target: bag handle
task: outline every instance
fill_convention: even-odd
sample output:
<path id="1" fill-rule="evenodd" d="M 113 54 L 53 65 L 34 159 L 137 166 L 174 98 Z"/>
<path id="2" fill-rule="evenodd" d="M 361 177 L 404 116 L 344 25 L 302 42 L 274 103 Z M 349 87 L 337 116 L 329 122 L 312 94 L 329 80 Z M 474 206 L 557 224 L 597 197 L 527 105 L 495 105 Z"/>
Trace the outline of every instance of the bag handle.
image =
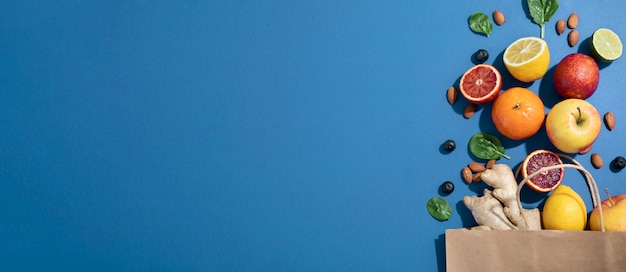
<path id="1" fill-rule="evenodd" d="M 518 186 L 516 194 L 519 208 L 523 209 L 520 196 L 521 196 L 521 190 L 528 180 L 540 174 L 540 173 L 556 169 L 567 168 L 571 168 L 576 169 L 583 173 L 584 176 L 591 194 L 592 202 L 594 207 L 598 207 L 598 210 L 600 218 L 600 227 L 602 232 L 605 232 L 602 207 L 601 200 L 597 184 L 592 176 L 589 171 L 584 168 L 580 163 L 573 158 L 564 154 L 556 154 L 558 155 L 571 161 L 572 161 L 572 164 L 561 164 L 544 167 L 532 173 L 522 180 Z M 521 167 L 519 167 L 516 172 L 515 176 L 517 181 L 518 174 L 521 172 Z"/>

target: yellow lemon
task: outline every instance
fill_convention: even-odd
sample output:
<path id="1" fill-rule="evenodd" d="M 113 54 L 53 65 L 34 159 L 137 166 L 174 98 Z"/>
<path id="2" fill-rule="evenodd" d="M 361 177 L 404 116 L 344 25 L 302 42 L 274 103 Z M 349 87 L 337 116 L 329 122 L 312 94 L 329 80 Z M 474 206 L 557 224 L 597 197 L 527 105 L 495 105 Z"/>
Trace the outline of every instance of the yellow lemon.
<path id="1" fill-rule="evenodd" d="M 542 223 L 544 229 L 563 230 L 584 230 L 587 222 L 587 210 L 584 202 L 580 196 L 568 186 L 564 185 L 559 185 L 547 199 L 542 210 Z"/>
<path id="2" fill-rule="evenodd" d="M 531 82 L 541 78 L 545 75 L 549 67 L 550 59 L 550 55 L 548 46 L 545 40 L 535 37 L 524 37 L 515 41 L 506 48 L 503 55 L 503 61 L 507 69 L 514 78 L 524 82 Z"/>

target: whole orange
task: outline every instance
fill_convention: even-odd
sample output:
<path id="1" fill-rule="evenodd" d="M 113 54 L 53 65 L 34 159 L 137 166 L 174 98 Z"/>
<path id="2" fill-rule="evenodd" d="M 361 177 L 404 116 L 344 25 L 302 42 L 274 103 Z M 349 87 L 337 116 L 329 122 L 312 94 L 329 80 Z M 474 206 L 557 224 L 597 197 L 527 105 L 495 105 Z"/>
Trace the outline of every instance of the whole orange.
<path id="1" fill-rule="evenodd" d="M 506 137 L 513 140 L 520 140 L 528 138 L 534 135 L 540 130 L 543 125 L 545 117 L 545 113 L 544 104 L 537 94 L 527 88 L 517 87 L 513 87 L 501 93 L 494 102 L 492 108 L 492 120 L 497 130 Z"/>

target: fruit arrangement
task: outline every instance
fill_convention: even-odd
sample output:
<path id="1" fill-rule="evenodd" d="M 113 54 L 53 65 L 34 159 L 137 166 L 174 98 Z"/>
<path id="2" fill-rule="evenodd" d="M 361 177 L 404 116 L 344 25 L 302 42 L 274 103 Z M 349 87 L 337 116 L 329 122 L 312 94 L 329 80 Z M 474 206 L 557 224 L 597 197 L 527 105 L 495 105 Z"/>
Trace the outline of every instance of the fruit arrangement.
<path id="1" fill-rule="evenodd" d="M 602 115 L 587 99 L 596 93 L 600 79 L 599 63 L 617 61 L 622 55 L 622 46 L 619 36 L 608 28 L 598 28 L 589 39 L 590 54 L 574 53 L 565 56 L 555 67 L 552 83 L 556 92 L 562 99 L 546 112 L 542 97 L 521 84 L 504 90 L 502 72 L 508 73 L 521 83 L 530 83 L 544 78 L 550 67 L 550 54 L 549 45 L 544 38 L 546 25 L 558 8 L 558 1 L 528 1 L 530 15 L 541 30 L 541 37 L 521 37 L 507 46 L 501 57 L 506 71 L 502 71 L 486 62 L 490 54 L 484 49 L 478 49 L 473 56 L 475 64 L 463 73 L 457 86 L 447 88 L 446 99 L 453 106 L 461 97 L 469 102 L 462 115 L 466 119 L 472 118 L 477 106 L 490 105 L 492 123 L 501 136 L 513 141 L 521 141 L 531 138 L 544 127 L 550 143 L 556 149 L 539 148 L 529 153 L 515 170 L 503 163 L 496 163 L 499 158 L 511 159 L 497 136 L 482 132 L 475 133 L 467 144 L 470 153 L 483 162 L 473 161 L 461 169 L 461 178 L 465 183 L 484 182 L 487 186 L 480 196 L 464 196 L 463 203 L 471 212 L 477 224 L 476 228 L 502 230 L 537 230 L 541 229 L 626 231 L 626 193 L 611 197 L 606 189 L 607 198 L 600 203 L 599 194 L 593 195 L 594 206 L 590 214 L 580 195 L 570 187 L 562 184 L 566 168 L 576 168 L 585 174 L 593 194 L 595 182 L 581 165 L 566 154 L 584 154 L 590 152 L 604 125 L 611 132 L 616 126 L 615 116 L 611 111 Z M 578 14 L 572 12 L 567 20 L 559 19 L 555 25 L 556 35 L 563 35 L 568 28 L 567 42 L 571 48 L 578 43 L 580 33 L 576 29 L 579 21 Z M 548 194 L 542 208 L 524 209 L 519 202 L 520 190 L 524 185 L 537 192 Z M 469 26 L 472 31 L 490 37 L 493 26 L 489 17 L 485 13 L 477 12 L 470 16 Z M 451 214 L 448 203 L 441 196 L 428 201 L 429 213 L 439 220 L 447 220 Z M 618 155 L 610 164 L 613 169 L 618 171 L 626 167 L 626 159 Z M 590 157 L 593 168 L 600 169 L 604 164 L 600 154 L 593 153 Z M 493 21 L 498 27 L 506 22 L 504 14 L 497 10 L 492 13 Z M 448 154 L 456 149 L 457 143 L 450 139 L 441 145 Z M 446 181 L 439 187 L 447 195 L 454 190 L 454 182 Z"/>

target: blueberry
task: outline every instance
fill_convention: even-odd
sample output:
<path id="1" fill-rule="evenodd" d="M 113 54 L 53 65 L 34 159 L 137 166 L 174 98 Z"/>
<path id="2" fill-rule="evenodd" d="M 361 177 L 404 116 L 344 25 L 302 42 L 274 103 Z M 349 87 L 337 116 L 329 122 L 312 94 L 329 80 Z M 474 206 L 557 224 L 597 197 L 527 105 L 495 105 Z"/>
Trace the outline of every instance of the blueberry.
<path id="1" fill-rule="evenodd" d="M 455 141 L 448 139 L 450 140 L 446 140 L 443 144 L 444 149 L 449 152 L 453 151 L 456 147 L 456 145 Z"/>
<path id="2" fill-rule="evenodd" d="M 449 181 L 446 181 L 441 184 L 441 191 L 445 194 L 449 194 L 453 192 L 454 190 L 454 185 L 453 183 Z"/>
<path id="3" fill-rule="evenodd" d="M 483 49 L 478 49 L 480 50 L 476 51 L 475 56 L 478 63 L 483 63 L 488 60 L 489 56 L 489 52 Z"/>
<path id="4" fill-rule="evenodd" d="M 620 170 L 626 167 L 626 160 L 624 157 L 620 156 L 617 156 L 611 163 L 612 165 L 615 169 Z"/>

